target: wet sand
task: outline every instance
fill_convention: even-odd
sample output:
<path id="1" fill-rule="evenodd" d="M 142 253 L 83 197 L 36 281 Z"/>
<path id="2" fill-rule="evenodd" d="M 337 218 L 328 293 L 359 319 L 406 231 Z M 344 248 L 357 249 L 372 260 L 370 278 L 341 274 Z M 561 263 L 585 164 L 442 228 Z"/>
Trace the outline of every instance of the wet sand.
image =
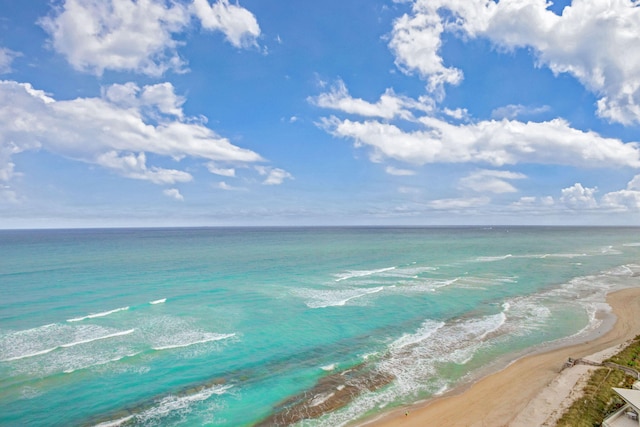
<path id="1" fill-rule="evenodd" d="M 559 412 L 562 405 L 567 405 L 566 398 L 552 398 L 550 396 L 570 395 L 576 396 L 575 385 L 580 379 L 561 380 L 560 371 L 564 363 L 569 357 L 578 358 L 587 357 L 604 351 L 608 352 L 640 334 L 640 288 L 633 288 L 612 293 L 607 296 L 607 302 L 612 308 L 617 319 L 611 330 L 589 341 L 560 348 L 521 358 L 500 371 L 485 377 L 466 388 L 453 391 L 444 396 L 416 405 L 397 409 L 371 420 L 357 423 L 358 426 L 377 427 L 412 427 L 437 426 L 441 427 L 454 426 L 474 427 L 491 426 L 535 426 L 544 425 L 545 413 Z M 550 400 L 557 399 L 556 403 Z"/>

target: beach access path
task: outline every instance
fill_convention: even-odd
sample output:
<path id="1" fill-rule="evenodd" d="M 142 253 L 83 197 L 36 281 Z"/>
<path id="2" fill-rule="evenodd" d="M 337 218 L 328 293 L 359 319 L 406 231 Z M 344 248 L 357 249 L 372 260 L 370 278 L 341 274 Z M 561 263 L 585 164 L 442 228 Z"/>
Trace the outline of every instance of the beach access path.
<path id="1" fill-rule="evenodd" d="M 371 427 L 421 427 L 435 425 L 442 427 L 483 427 L 488 426 L 529 427 L 547 425 L 550 414 L 557 418 L 570 399 L 577 397 L 577 388 L 588 370 L 586 366 L 577 366 L 560 372 L 563 365 L 568 358 L 593 358 L 596 362 L 601 357 L 615 354 L 620 346 L 640 334 L 640 282 L 639 287 L 618 291 L 607 295 L 607 301 L 617 319 L 611 330 L 589 341 L 551 350 L 547 352 L 527 356 L 515 361 L 504 369 L 481 379 L 465 389 L 453 391 L 445 395 L 414 406 L 400 408 L 373 419 L 355 425 Z"/>

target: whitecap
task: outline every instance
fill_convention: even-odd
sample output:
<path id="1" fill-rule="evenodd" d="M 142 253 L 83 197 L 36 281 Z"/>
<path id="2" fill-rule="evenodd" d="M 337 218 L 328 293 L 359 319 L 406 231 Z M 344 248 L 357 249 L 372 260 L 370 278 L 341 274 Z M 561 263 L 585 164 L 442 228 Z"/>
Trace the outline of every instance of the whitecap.
<path id="1" fill-rule="evenodd" d="M 53 351 L 65 348 L 69 348 L 97 341 L 128 335 L 134 332 L 136 330 L 134 329 L 124 331 L 120 331 L 104 335 L 93 336 L 75 341 L 57 345 L 47 348 L 39 350 L 7 357 L 0 359 L 0 362 L 6 362 L 29 358 L 38 356 L 53 352 Z M 103 329 L 96 328 L 97 332 Z M 33 342 L 28 344 L 33 345 Z"/>
<path id="2" fill-rule="evenodd" d="M 85 366 L 80 367 L 71 369 L 67 369 L 62 372 L 69 374 L 83 369 L 87 369 L 112 363 L 117 362 L 124 359 L 134 357 L 142 353 L 143 352 L 135 352 L 133 353 L 127 354 L 110 359 L 102 361 Z"/>
<path id="3" fill-rule="evenodd" d="M 128 306 L 107 311 L 88 315 L 82 317 L 67 319 L 67 322 L 78 322 L 83 320 L 104 317 L 117 312 L 129 310 Z"/>
<path id="4" fill-rule="evenodd" d="M 504 260 L 513 257 L 513 255 L 509 254 L 505 255 L 499 256 L 482 256 L 475 258 L 475 261 L 480 262 L 492 262 Z"/>
<path id="5" fill-rule="evenodd" d="M 397 268 L 395 267 L 389 267 L 373 270 L 356 270 L 350 271 L 336 275 L 338 278 L 334 280 L 337 282 L 354 278 L 364 277 L 381 273 L 394 270 Z"/>
<path id="6" fill-rule="evenodd" d="M 221 340 L 233 337 L 237 334 L 231 333 L 229 334 L 205 334 L 205 338 L 200 339 L 195 341 L 183 342 L 152 347 L 153 350 L 159 351 L 187 347 L 195 345 L 200 344 Z"/>
<path id="7" fill-rule="evenodd" d="M 367 295 L 380 292 L 385 289 L 382 285 L 381 287 L 369 288 L 361 288 L 334 290 L 318 290 L 308 289 L 299 291 L 296 293 L 312 298 L 305 303 L 309 308 L 317 309 L 338 306 L 345 306 L 349 301 L 366 296 Z"/>
<path id="8" fill-rule="evenodd" d="M 103 336 L 96 337 L 65 344 L 60 345 L 61 348 L 67 348 L 72 347 L 78 345 L 89 343 L 95 341 L 107 339 L 127 335 L 133 333 L 136 329 L 129 329 L 129 330 L 117 332 Z"/>
<path id="9" fill-rule="evenodd" d="M 118 427 L 127 422 L 131 420 L 136 416 L 134 415 L 129 415 L 131 416 L 124 417 L 117 420 L 115 420 L 103 422 L 94 426 L 95 427 Z"/>
<path id="10" fill-rule="evenodd" d="M 197 393 L 184 396 L 180 396 L 170 395 L 160 399 L 154 407 L 150 408 L 135 416 L 136 419 L 144 423 L 160 418 L 164 418 L 173 412 L 187 410 L 194 403 L 205 401 L 214 395 L 224 395 L 233 385 L 218 385 L 217 386 L 206 388 Z"/>
<path id="11" fill-rule="evenodd" d="M 309 405 L 311 407 L 315 407 L 320 405 L 324 403 L 328 400 L 335 395 L 335 392 L 327 392 L 329 393 L 320 394 L 316 395 L 310 402 Z"/>
<path id="12" fill-rule="evenodd" d="M 167 298 L 162 298 L 164 299 L 153 300 L 155 301 L 150 301 L 149 304 L 153 305 L 162 304 L 166 302 Z"/>

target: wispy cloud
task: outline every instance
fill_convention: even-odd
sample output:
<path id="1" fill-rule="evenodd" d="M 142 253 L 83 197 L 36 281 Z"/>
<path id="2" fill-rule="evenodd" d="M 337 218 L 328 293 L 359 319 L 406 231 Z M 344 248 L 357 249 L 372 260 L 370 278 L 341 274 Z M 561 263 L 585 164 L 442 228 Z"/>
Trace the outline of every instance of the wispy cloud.
<path id="1" fill-rule="evenodd" d="M 398 168 L 391 166 L 387 166 L 385 169 L 386 173 L 390 175 L 401 176 L 411 176 L 415 175 L 415 171 L 411 170 Z"/>
<path id="2" fill-rule="evenodd" d="M 495 119 L 514 119 L 521 116 L 533 116 L 545 113 L 550 111 L 550 107 L 548 106 L 533 107 L 516 104 L 511 104 L 492 110 L 491 117 Z"/>
<path id="3" fill-rule="evenodd" d="M 478 192 L 487 192 L 500 194 L 517 192 L 517 190 L 512 184 L 507 181 L 511 180 L 522 179 L 526 178 L 525 174 L 507 171 L 481 169 L 473 172 L 459 181 L 460 188 L 469 189 Z"/>

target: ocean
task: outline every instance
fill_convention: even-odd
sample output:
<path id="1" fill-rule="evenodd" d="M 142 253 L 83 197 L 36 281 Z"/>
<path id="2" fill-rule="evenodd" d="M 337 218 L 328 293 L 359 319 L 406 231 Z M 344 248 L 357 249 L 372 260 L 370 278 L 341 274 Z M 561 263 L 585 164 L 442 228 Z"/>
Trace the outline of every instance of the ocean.
<path id="1" fill-rule="evenodd" d="M 0 230 L 0 426 L 248 426 L 259 425 L 340 426 L 404 404 L 436 396 L 501 367 L 522 355 L 601 333 L 609 314 L 605 293 L 640 285 L 640 228 L 487 227 L 433 228 L 216 228 L 64 230 Z"/>

